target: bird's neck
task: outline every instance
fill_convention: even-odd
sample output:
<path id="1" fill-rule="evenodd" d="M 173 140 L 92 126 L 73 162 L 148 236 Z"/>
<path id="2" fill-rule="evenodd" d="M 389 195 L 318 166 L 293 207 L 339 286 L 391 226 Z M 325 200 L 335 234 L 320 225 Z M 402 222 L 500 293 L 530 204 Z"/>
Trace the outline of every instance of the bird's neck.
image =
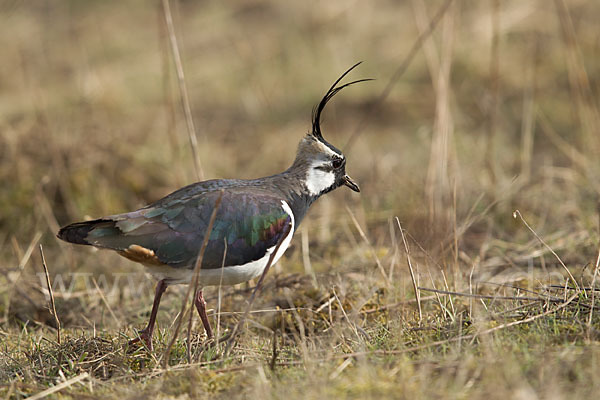
<path id="1" fill-rule="evenodd" d="M 310 166 L 307 163 L 296 160 L 292 166 L 283 172 L 269 177 L 263 178 L 273 189 L 281 193 L 282 197 L 287 201 L 294 214 L 295 222 L 295 226 L 298 226 L 310 207 L 322 194 L 311 192 L 307 186 L 307 178 Z"/>

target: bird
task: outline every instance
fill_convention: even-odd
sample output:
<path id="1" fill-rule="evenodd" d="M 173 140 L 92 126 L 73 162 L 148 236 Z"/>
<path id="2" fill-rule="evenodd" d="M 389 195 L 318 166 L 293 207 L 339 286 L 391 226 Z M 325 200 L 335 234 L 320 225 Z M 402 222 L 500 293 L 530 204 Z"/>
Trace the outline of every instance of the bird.
<path id="1" fill-rule="evenodd" d="M 65 242 L 115 251 L 123 257 L 142 264 L 157 281 L 152 309 L 148 323 L 129 344 L 143 343 L 152 351 L 152 338 L 161 297 L 169 285 L 190 284 L 199 253 L 206 235 L 208 236 L 200 267 L 198 289 L 194 294 L 193 300 L 209 340 L 213 338 L 202 289 L 207 286 L 239 284 L 261 276 L 269 261 L 275 265 L 290 244 L 292 237 L 311 206 L 319 197 L 344 185 L 355 192 L 360 192 L 359 186 L 346 172 L 346 156 L 324 138 L 321 129 L 322 114 L 329 101 L 344 88 L 370 79 L 361 79 L 339 85 L 343 78 L 358 66 L 359 62 L 341 74 L 312 111 L 312 128 L 301 139 L 292 165 L 281 173 L 256 179 L 212 179 L 191 184 L 175 191 L 161 199 L 138 210 L 70 224 L 60 228 L 56 236 Z M 210 233 L 206 232 L 218 199 L 219 203 Z"/>

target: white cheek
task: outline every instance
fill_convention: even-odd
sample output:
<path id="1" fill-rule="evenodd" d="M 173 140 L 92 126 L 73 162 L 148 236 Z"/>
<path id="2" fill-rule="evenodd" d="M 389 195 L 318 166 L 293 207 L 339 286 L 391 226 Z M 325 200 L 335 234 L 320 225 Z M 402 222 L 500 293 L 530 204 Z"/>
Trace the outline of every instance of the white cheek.
<path id="1" fill-rule="evenodd" d="M 317 169 L 313 167 L 308 170 L 305 183 L 308 190 L 311 195 L 317 195 L 334 185 L 335 181 L 335 176 L 333 172 L 328 172 Z"/>

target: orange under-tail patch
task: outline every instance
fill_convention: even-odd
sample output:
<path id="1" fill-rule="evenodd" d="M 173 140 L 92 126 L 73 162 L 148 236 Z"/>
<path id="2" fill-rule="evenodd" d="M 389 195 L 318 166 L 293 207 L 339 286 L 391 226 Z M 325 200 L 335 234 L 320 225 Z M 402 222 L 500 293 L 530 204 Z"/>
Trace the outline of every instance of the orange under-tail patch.
<path id="1" fill-rule="evenodd" d="M 141 246 L 133 244 L 128 247 L 128 248 L 122 251 L 119 251 L 119 254 L 133 261 L 145 264 L 159 265 L 163 265 L 165 264 L 158 259 L 153 250 L 145 248 Z"/>

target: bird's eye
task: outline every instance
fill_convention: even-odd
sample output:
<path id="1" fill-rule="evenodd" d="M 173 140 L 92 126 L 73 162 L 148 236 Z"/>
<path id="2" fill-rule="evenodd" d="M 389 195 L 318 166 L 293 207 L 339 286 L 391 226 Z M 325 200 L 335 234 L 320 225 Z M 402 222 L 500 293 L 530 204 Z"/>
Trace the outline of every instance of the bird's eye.
<path id="1" fill-rule="evenodd" d="M 343 163 L 343 159 L 335 159 L 332 161 L 332 165 L 334 169 L 338 169 L 338 168 L 342 167 Z"/>

